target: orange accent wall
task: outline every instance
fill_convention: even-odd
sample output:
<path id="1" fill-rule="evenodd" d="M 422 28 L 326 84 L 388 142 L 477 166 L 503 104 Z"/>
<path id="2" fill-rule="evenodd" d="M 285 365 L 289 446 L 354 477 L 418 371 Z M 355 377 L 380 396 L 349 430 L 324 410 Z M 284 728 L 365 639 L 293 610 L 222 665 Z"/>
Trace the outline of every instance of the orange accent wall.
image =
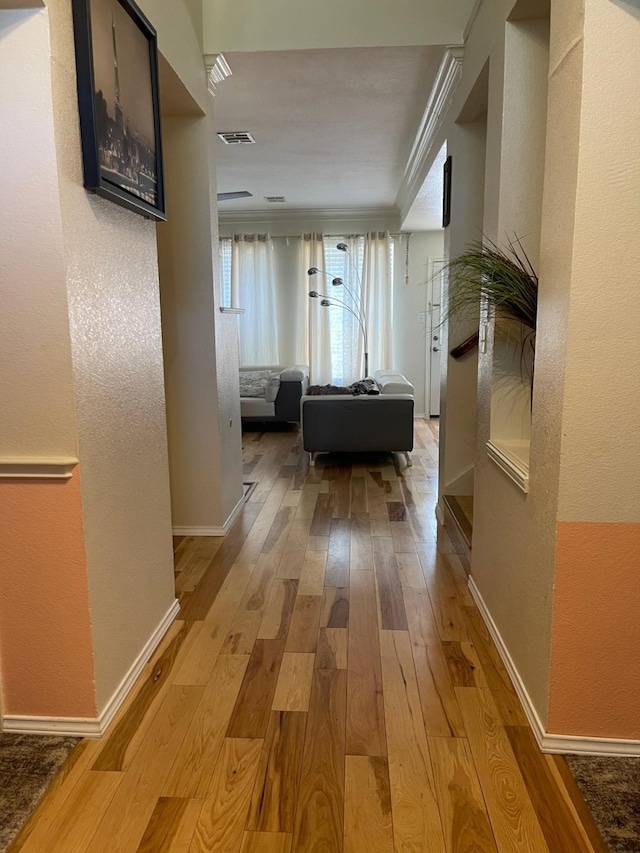
<path id="1" fill-rule="evenodd" d="M 79 717 L 96 717 L 96 707 L 92 643 L 79 473 L 77 468 L 69 481 L 21 480 L 0 482 L 0 675 L 2 679 L 4 713 L 8 715 Z"/>
<path id="2" fill-rule="evenodd" d="M 547 729 L 549 733 L 640 740 L 640 523 L 607 523 L 563 522 L 558 525 L 556 553 L 556 574 L 552 634 L 550 702 Z"/>

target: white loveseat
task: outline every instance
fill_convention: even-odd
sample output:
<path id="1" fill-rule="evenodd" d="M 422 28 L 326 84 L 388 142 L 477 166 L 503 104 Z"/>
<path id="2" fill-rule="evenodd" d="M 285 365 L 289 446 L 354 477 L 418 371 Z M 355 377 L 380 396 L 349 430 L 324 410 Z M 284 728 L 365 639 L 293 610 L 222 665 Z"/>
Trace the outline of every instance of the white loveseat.
<path id="1" fill-rule="evenodd" d="M 240 367 L 240 392 L 241 416 L 243 421 L 288 422 L 298 422 L 300 418 L 300 399 L 306 392 L 309 380 L 309 368 L 305 365 L 284 366 L 280 365 L 252 365 Z"/>

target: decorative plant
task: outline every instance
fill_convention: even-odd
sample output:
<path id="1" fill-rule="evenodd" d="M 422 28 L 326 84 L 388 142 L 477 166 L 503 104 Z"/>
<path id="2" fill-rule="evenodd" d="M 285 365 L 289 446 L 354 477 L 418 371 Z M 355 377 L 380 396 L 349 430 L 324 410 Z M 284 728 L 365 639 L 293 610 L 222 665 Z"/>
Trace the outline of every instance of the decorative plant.
<path id="1" fill-rule="evenodd" d="M 496 318 L 514 320 L 522 324 L 528 332 L 525 336 L 533 343 L 536 327 L 538 278 L 518 238 L 508 242 L 508 248 L 504 250 L 488 240 L 471 244 L 466 252 L 447 263 L 448 279 L 448 298 L 447 317 L 469 317 L 477 314 L 480 301 L 483 297 L 494 310 Z"/>

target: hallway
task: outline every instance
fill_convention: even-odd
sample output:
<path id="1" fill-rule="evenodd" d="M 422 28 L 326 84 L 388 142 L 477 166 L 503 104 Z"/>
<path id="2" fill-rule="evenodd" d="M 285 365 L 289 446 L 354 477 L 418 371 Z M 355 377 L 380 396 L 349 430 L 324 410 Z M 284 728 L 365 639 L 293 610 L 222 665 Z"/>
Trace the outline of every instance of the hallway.
<path id="1" fill-rule="evenodd" d="M 525 851 L 532 853 L 598 853 L 605 850 L 560 756 L 541 756 L 511 683 L 468 590 L 464 571 L 444 533 L 436 548 L 437 423 L 417 421 L 412 469 L 386 455 L 351 461 L 346 457 L 320 456 L 317 468 L 309 468 L 297 449 L 297 432 L 244 434 L 245 479 L 257 482 L 236 524 L 225 538 L 184 538 L 176 541 L 176 585 L 182 611 L 103 741 L 83 741 L 12 848 L 12 853 L 295 853 L 344 851 L 348 853 L 443 853 Z"/>

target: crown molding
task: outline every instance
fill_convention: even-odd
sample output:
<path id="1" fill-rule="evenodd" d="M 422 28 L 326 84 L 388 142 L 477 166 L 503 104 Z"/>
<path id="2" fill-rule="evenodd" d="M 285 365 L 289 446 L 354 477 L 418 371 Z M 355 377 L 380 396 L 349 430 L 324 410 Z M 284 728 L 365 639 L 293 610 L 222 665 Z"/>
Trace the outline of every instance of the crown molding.
<path id="1" fill-rule="evenodd" d="M 413 201 L 420 189 L 421 184 L 430 162 L 434 141 L 451 103 L 461 77 L 464 51 L 464 46 L 450 46 L 446 49 L 426 106 L 405 170 L 396 201 L 396 205 L 400 211 L 405 211 Z"/>
<path id="2" fill-rule="evenodd" d="M 342 208 L 325 208 L 321 209 L 307 208 L 291 208 L 274 210 L 270 209 L 244 210 L 236 210 L 225 213 L 220 207 L 218 208 L 220 224 L 241 224 L 247 222 L 296 222 L 300 220 L 327 221 L 368 220 L 391 219 L 398 221 L 399 213 L 395 206 L 386 206 L 384 207 Z"/>
<path id="3" fill-rule="evenodd" d="M 207 74 L 208 88 L 213 97 L 215 97 L 217 86 L 233 74 L 223 54 L 209 54 L 204 56 L 204 61 Z"/>

